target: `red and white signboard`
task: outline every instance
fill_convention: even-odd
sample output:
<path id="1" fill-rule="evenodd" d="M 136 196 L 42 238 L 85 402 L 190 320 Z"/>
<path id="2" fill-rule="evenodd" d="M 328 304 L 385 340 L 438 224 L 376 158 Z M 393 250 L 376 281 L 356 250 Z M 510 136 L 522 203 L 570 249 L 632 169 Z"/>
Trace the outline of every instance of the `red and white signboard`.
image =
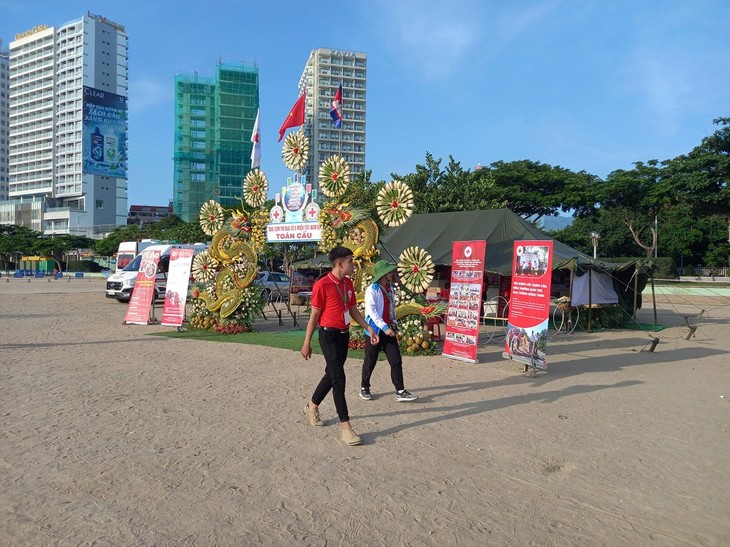
<path id="1" fill-rule="evenodd" d="M 452 264 L 449 299 L 447 312 L 445 342 L 442 355 L 446 357 L 476 363 L 483 283 L 486 241 L 459 241 L 453 243 L 452 252 Z"/>
<path id="2" fill-rule="evenodd" d="M 150 309 L 154 293 L 157 270 L 157 266 L 160 258 L 160 251 L 155 251 L 145 250 L 142 254 L 142 259 L 130 300 L 125 317 L 125 323 L 130 324 L 148 324 Z"/>
<path id="3" fill-rule="evenodd" d="M 271 223 L 266 225 L 267 233 L 267 241 L 272 243 L 314 241 L 320 241 L 322 229 L 320 222 L 295 222 L 291 223 Z"/>
<path id="4" fill-rule="evenodd" d="M 546 355 L 552 272 L 553 240 L 537 240 L 535 241 L 514 241 L 512 280 L 509 305 L 507 334 L 503 356 L 542 369 L 546 369 Z"/>
<path id="5" fill-rule="evenodd" d="M 191 267 L 194 251 L 194 249 L 179 249 L 175 248 L 171 250 L 165 297 L 164 302 L 161 324 L 168 326 L 181 326 L 185 315 L 185 310 Z"/>

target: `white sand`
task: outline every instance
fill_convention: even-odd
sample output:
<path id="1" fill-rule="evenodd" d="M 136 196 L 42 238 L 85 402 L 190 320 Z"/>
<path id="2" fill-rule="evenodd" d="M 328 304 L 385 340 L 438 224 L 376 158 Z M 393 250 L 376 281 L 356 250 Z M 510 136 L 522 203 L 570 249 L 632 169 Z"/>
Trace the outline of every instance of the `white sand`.
<path id="1" fill-rule="evenodd" d="M 654 353 L 639 352 L 651 339 L 648 333 L 621 331 L 553 337 L 549 345 L 549 372 L 530 379 L 521 374 L 521 365 L 504 361 L 497 345 L 483 347 L 477 366 L 437 357 L 405 358 L 406 386 L 421 397 L 415 404 L 394 401 L 387 363 L 381 361 L 373 376 L 374 401 L 359 400 L 359 360 L 348 361 L 348 401 L 353 424 L 365 441 L 360 447 L 342 445 L 331 396 L 321 406 L 328 427 L 312 429 L 300 412 L 324 369 L 319 354 L 308 363 L 293 351 L 245 345 L 174 340 L 146 335 L 169 327 L 122 325 L 126 307 L 103 297 L 103 281 L 0 280 L 0 436 L 0 543 L 6 545 L 253 545 L 531 545 L 727 545 L 730 541 L 730 358 L 729 299 L 661 304 L 660 321 L 678 326 L 655 334 L 662 339 Z M 710 311 L 692 340 L 685 342 L 682 315 L 702 308 Z M 650 321 L 651 312 L 642 311 L 641 321 Z"/>

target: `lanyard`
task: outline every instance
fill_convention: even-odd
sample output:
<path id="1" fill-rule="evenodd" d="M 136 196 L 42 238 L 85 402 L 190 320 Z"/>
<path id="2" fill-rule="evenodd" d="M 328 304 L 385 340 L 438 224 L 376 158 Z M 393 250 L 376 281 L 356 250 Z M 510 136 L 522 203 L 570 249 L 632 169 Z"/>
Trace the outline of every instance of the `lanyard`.
<path id="1" fill-rule="evenodd" d="M 328 274 L 331 278 L 337 290 L 337 291 L 341 297 L 343 302 L 344 308 L 347 309 L 347 307 L 346 288 L 344 291 L 340 290 L 340 286 L 338 281 L 336 277 L 330 273 L 331 274 Z"/>

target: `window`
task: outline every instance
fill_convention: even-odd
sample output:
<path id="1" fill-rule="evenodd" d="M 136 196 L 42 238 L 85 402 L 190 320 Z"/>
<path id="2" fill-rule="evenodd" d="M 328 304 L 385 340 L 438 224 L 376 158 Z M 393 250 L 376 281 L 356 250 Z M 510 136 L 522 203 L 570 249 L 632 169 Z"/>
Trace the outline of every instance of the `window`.
<path id="1" fill-rule="evenodd" d="M 95 203 L 95 205 L 96 209 L 100 210 L 104 208 L 104 205 L 103 200 L 99 200 L 97 199 Z"/>

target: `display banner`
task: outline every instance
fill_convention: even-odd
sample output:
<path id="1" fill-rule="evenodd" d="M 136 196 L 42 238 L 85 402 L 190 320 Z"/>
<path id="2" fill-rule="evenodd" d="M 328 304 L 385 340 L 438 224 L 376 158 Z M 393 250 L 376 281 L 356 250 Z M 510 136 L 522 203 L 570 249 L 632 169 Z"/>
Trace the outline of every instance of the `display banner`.
<path id="1" fill-rule="evenodd" d="M 142 259 L 125 317 L 125 323 L 130 324 L 149 324 L 149 314 L 154 293 L 157 270 L 157 266 L 160 258 L 160 251 L 146 250 L 142 252 Z"/>
<path id="2" fill-rule="evenodd" d="M 507 336 L 505 340 L 505 350 L 502 357 L 510 358 L 541 369 L 546 369 L 546 356 L 552 273 L 553 240 L 539 240 L 535 241 L 514 241 L 512 277 L 508 314 Z"/>
<path id="3" fill-rule="evenodd" d="M 83 86 L 83 143 L 82 147 L 83 173 L 127 179 L 127 98 L 123 96 L 90 87 Z"/>
<path id="4" fill-rule="evenodd" d="M 170 253 L 170 259 L 161 324 L 167 326 L 181 326 L 185 315 L 185 311 L 192 261 L 194 253 L 194 249 L 188 248 L 179 249 L 173 248 Z"/>
<path id="5" fill-rule="evenodd" d="M 320 222 L 299 222 L 295 223 L 275 223 L 267 224 L 267 242 L 275 243 L 278 242 L 293 242 L 320 241 L 322 229 Z"/>
<path id="6" fill-rule="evenodd" d="M 481 298 L 483 287 L 483 283 L 486 241 L 461 241 L 453 242 L 452 251 L 452 264 L 449 299 L 447 313 L 445 340 L 442 355 L 449 358 L 477 363 L 477 351 L 481 309 Z"/>

